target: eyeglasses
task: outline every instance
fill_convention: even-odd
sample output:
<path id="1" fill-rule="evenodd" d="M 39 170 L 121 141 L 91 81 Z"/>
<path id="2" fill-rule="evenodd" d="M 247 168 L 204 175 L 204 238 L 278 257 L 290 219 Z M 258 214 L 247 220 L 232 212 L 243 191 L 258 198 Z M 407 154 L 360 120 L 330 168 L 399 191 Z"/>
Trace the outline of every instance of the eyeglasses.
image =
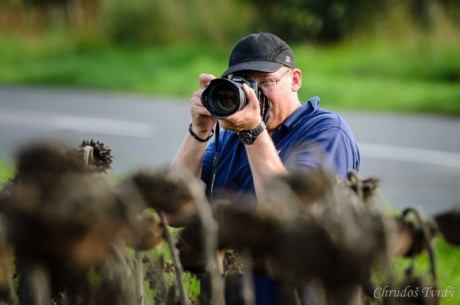
<path id="1" fill-rule="evenodd" d="M 288 74 L 288 72 L 290 72 L 292 68 L 288 68 L 278 79 L 264 79 L 256 82 L 259 86 L 265 89 L 270 89 L 274 88 L 277 84 L 279 82 L 284 78 L 284 76 Z"/>

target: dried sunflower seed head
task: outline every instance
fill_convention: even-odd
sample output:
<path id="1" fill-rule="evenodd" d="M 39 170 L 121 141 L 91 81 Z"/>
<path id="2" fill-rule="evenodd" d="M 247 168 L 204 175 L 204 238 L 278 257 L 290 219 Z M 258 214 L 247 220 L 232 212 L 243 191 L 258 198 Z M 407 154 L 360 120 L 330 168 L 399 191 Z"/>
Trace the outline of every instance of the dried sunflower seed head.
<path id="1" fill-rule="evenodd" d="M 366 207 L 370 206 L 373 200 L 377 196 L 380 180 L 378 177 L 372 176 L 365 179 L 362 179 L 356 171 L 352 170 L 348 172 L 347 177 L 343 182 L 345 185 L 355 192 Z"/>
<path id="2" fill-rule="evenodd" d="M 125 240 L 128 247 L 142 251 L 152 249 L 162 242 L 163 240 L 164 231 L 159 221 L 152 214 L 148 208 L 136 216 L 136 221 L 133 225 L 131 230 L 127 233 Z"/>
<path id="3" fill-rule="evenodd" d="M 438 227 L 441 234 L 445 239 L 449 243 L 453 245 L 460 246 L 460 208 L 454 208 L 454 209 L 442 212 L 435 215 L 434 219 Z"/>
<path id="4" fill-rule="evenodd" d="M 170 226 L 182 226 L 185 221 L 194 215 L 196 211 L 195 198 L 193 193 L 189 186 L 190 180 L 173 171 L 165 169 L 155 170 L 144 170 L 137 171 L 122 181 L 119 185 L 119 192 L 122 199 L 135 202 L 139 195 L 146 206 L 152 208 L 157 212 L 165 212 Z"/>
<path id="5" fill-rule="evenodd" d="M 84 162 L 88 169 L 92 171 L 105 173 L 106 171 L 110 169 L 113 162 L 113 157 L 111 148 L 110 148 L 103 143 L 98 141 L 90 140 L 83 140 L 81 144 L 77 148 L 77 153 L 83 158 Z"/>
<path id="6" fill-rule="evenodd" d="M 42 141 L 40 142 L 33 142 L 20 148 L 16 157 L 17 163 L 17 176 L 38 176 L 43 177 L 44 174 L 57 175 L 70 172 L 83 172 L 84 169 L 80 161 L 70 152 L 72 151 L 71 147 L 68 143 L 56 141 Z"/>

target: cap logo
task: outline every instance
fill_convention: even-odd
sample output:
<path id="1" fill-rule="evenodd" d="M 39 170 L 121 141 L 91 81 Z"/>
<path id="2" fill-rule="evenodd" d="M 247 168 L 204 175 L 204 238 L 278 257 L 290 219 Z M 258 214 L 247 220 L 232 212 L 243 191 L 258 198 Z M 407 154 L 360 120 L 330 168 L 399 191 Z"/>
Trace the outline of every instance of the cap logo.
<path id="1" fill-rule="evenodd" d="M 290 59 L 289 55 L 288 57 L 287 55 L 285 61 L 289 63 L 291 62 Z"/>

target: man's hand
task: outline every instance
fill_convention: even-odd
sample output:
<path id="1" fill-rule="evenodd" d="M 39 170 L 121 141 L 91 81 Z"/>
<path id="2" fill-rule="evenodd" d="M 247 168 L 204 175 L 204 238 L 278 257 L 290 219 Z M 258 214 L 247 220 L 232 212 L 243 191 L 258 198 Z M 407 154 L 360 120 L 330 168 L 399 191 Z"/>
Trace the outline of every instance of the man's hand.
<path id="1" fill-rule="evenodd" d="M 212 80 L 216 78 L 214 75 L 208 74 L 200 74 L 199 79 L 200 88 L 192 94 L 190 102 L 190 108 L 192 119 L 192 129 L 195 134 L 202 138 L 208 137 L 212 130 L 213 126 L 217 120 L 213 118 L 208 110 L 202 105 L 201 100 L 201 96 L 203 92 L 207 87 Z"/>

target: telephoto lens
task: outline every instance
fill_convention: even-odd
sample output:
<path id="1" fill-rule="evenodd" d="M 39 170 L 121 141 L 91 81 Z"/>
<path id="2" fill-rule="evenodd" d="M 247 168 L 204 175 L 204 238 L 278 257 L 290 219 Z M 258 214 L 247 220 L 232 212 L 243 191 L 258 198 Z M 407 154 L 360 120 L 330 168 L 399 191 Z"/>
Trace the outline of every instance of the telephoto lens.
<path id="1" fill-rule="evenodd" d="M 245 92 L 242 88 L 242 84 L 245 83 L 257 91 L 257 86 L 255 82 L 249 81 L 241 77 L 233 77 L 231 80 L 223 78 L 217 78 L 211 81 L 209 85 L 203 93 L 201 99 L 202 103 L 210 112 L 214 118 L 225 118 L 238 111 L 246 105 L 247 99 Z"/>

